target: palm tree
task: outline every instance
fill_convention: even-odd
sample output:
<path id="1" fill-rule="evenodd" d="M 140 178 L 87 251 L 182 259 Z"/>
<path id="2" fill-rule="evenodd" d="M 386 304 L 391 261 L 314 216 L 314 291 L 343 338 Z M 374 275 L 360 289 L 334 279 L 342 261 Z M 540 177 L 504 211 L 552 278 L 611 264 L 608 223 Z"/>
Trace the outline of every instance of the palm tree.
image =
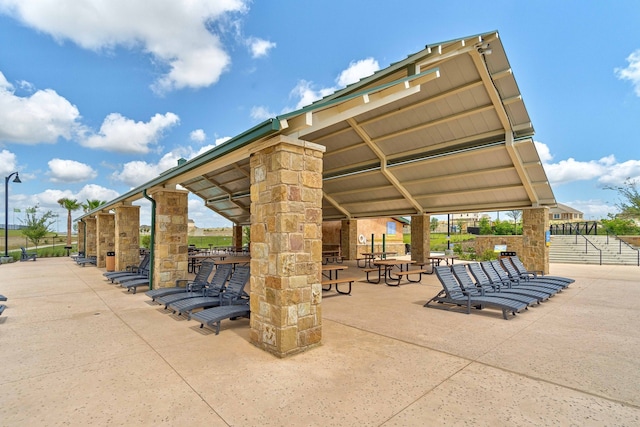
<path id="1" fill-rule="evenodd" d="M 106 204 L 106 201 L 102 201 L 95 199 L 91 199 L 93 200 L 86 199 L 86 204 L 82 204 L 82 207 L 85 213 L 89 212 L 95 209 L 104 204 Z"/>
<path id="2" fill-rule="evenodd" d="M 62 198 L 56 202 L 63 208 L 67 209 L 68 213 L 67 222 L 67 246 L 71 246 L 72 222 L 72 216 L 71 212 L 80 208 L 81 206 L 79 202 L 76 199 Z"/>

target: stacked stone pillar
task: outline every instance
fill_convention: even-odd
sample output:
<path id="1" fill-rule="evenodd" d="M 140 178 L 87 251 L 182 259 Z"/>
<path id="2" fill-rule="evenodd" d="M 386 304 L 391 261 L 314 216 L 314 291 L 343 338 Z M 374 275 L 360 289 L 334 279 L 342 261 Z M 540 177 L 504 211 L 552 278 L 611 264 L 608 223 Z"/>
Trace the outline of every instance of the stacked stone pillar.
<path id="1" fill-rule="evenodd" d="M 115 251 L 116 255 L 115 262 L 115 271 L 123 270 L 130 265 L 138 265 L 140 257 L 140 206 L 120 206 L 116 208 L 115 221 L 115 234 L 116 238 L 115 245 Z"/>
<path id="2" fill-rule="evenodd" d="M 425 264 L 428 263 L 430 254 L 430 215 L 421 214 L 423 215 L 415 215 L 411 217 L 411 259 L 419 263 Z"/>
<path id="3" fill-rule="evenodd" d="M 85 239 L 86 235 L 86 226 L 85 222 L 81 221 L 78 221 L 77 225 L 78 235 L 78 243 L 77 241 L 78 248 L 78 252 L 81 252 L 86 254 Z"/>
<path id="4" fill-rule="evenodd" d="M 341 254 L 345 259 L 349 260 L 353 260 L 357 259 L 358 255 L 358 247 L 357 220 L 350 219 L 348 220 L 341 220 Z"/>
<path id="5" fill-rule="evenodd" d="M 96 216 L 97 247 L 96 251 L 97 255 L 97 259 L 96 266 L 103 269 L 106 265 L 106 260 L 107 252 L 114 251 L 115 249 L 115 215 L 110 213 L 99 213 Z"/>
<path id="6" fill-rule="evenodd" d="M 250 339 L 257 346 L 279 357 L 284 357 L 301 352 L 321 343 L 321 307 L 322 201 L 322 158 L 325 148 L 319 145 L 286 137 L 280 136 L 260 146 L 251 156 L 251 238 L 252 242 L 251 275 L 251 324 Z"/>
<path id="7" fill-rule="evenodd" d="M 242 241 L 242 226 L 240 225 L 234 225 L 232 231 L 232 246 L 236 248 L 240 248 L 243 246 Z"/>
<path id="8" fill-rule="evenodd" d="M 518 254 L 522 261 L 529 270 L 536 271 L 543 271 L 546 275 L 549 271 L 549 247 L 546 241 L 546 235 L 549 228 L 549 207 L 523 209 L 523 248 L 522 253 Z"/>
<path id="9" fill-rule="evenodd" d="M 97 256 L 97 238 L 96 217 L 88 217 L 84 219 L 86 225 L 85 229 L 86 237 L 86 241 L 85 256 Z"/>
<path id="10" fill-rule="evenodd" d="M 156 203 L 155 233 L 153 275 L 153 289 L 175 286 L 176 279 L 187 279 L 188 255 L 188 192 L 180 190 L 162 189 L 151 194 Z"/>

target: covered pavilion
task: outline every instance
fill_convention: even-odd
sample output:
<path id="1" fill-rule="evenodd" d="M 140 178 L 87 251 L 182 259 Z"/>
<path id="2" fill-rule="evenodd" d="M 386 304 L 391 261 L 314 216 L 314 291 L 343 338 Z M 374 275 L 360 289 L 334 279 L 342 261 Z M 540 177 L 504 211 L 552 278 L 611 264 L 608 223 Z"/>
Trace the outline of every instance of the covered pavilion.
<path id="1" fill-rule="evenodd" d="M 557 205 L 533 141 L 534 130 L 497 31 L 432 45 L 302 109 L 269 119 L 202 155 L 185 162 L 79 218 L 80 249 L 97 256 L 97 267 L 104 267 L 107 251 L 116 251 L 116 270 L 137 262 L 139 246 L 139 207 L 132 203 L 144 197 L 152 202 L 152 287 L 170 286 L 187 275 L 188 191 L 202 198 L 210 209 L 234 223 L 234 244 L 241 243 L 241 226 L 251 226 L 251 342 L 280 357 L 295 354 L 322 342 L 321 283 L 322 220 L 342 220 L 342 251 L 347 259 L 355 259 L 357 239 L 355 220 L 385 216 L 411 216 L 411 259 L 425 263 L 429 256 L 429 221 L 432 214 L 517 209 L 523 209 L 523 253 L 519 254 L 530 269 L 548 271 L 548 249 L 545 238 L 548 227 L 548 208 Z"/>

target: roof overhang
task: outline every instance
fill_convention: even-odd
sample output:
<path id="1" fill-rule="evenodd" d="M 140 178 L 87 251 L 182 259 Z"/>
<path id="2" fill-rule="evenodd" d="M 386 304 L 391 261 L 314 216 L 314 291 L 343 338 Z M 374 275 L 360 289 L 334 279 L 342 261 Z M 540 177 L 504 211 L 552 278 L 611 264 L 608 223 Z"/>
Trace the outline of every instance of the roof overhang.
<path id="1" fill-rule="evenodd" d="M 108 209 L 141 197 L 143 190 L 180 185 L 201 198 L 209 208 L 236 224 L 250 224 L 250 172 L 249 158 L 252 147 L 269 138 L 280 135 L 325 146 L 323 180 L 323 219 L 336 219 L 517 209 L 556 205 L 555 199 L 533 141 L 533 128 L 497 31 L 428 46 L 399 62 L 304 108 L 269 120 L 222 145 L 169 171 L 100 208 Z"/>

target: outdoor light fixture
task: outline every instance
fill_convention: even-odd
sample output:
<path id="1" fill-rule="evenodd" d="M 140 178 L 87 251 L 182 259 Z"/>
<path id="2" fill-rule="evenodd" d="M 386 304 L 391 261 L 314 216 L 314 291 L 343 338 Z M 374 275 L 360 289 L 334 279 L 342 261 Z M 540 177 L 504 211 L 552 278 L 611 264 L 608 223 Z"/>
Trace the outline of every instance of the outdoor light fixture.
<path id="1" fill-rule="evenodd" d="M 5 257 L 8 257 L 8 199 L 8 184 L 11 177 L 15 175 L 13 182 L 16 183 L 21 183 L 21 180 L 19 178 L 18 172 L 14 172 L 5 178 Z"/>
<path id="2" fill-rule="evenodd" d="M 479 54 L 484 55 L 489 55 L 492 53 L 492 49 L 490 47 L 489 43 L 482 43 L 475 46 Z"/>

